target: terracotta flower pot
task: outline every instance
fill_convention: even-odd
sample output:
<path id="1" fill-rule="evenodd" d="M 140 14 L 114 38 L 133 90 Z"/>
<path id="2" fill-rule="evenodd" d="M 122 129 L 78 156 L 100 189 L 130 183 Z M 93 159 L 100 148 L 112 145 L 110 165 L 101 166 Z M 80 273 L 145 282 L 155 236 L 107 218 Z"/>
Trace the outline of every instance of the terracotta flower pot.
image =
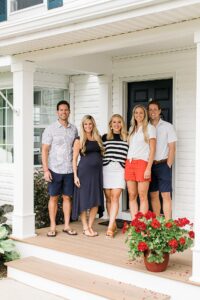
<path id="1" fill-rule="evenodd" d="M 152 262 L 148 262 L 147 258 L 148 254 L 148 252 L 145 252 L 144 255 L 144 262 L 146 267 L 148 271 L 155 272 L 161 272 L 165 271 L 168 265 L 169 259 L 169 253 L 166 253 L 162 256 L 164 257 L 164 261 L 161 263 Z"/>

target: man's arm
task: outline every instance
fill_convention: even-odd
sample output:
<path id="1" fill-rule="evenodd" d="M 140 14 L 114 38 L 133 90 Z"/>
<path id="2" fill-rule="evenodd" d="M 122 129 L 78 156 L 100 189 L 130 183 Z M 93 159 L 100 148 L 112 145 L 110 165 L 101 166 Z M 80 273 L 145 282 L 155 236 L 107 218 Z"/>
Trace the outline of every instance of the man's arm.
<path id="1" fill-rule="evenodd" d="M 48 168 L 48 158 L 50 145 L 44 144 L 42 144 L 42 166 L 43 164 L 44 177 L 46 181 L 50 182 L 52 181 L 52 177 L 50 172 Z"/>
<path id="2" fill-rule="evenodd" d="M 172 165 L 174 161 L 176 149 L 176 142 L 173 142 L 168 144 L 169 150 L 167 162 L 168 166 L 171 168 Z"/>

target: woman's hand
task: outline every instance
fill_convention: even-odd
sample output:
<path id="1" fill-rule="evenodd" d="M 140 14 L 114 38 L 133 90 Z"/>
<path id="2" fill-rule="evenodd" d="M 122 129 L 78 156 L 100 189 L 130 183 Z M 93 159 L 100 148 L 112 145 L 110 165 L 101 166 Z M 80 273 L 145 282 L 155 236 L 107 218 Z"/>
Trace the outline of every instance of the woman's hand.
<path id="1" fill-rule="evenodd" d="M 80 188 L 80 181 L 78 177 L 76 175 L 74 178 L 74 182 L 77 187 Z"/>
<path id="2" fill-rule="evenodd" d="M 144 177 L 145 179 L 149 179 L 151 176 L 151 168 L 147 167 L 144 173 Z"/>

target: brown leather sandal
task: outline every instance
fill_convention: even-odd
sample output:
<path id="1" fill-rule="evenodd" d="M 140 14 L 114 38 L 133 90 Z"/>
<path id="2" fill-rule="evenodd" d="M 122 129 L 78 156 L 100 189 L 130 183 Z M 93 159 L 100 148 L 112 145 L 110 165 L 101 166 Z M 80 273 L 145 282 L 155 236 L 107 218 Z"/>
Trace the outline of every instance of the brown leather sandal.
<path id="1" fill-rule="evenodd" d="M 108 228 L 106 233 L 106 237 L 110 238 L 114 238 L 114 235 L 115 233 L 112 229 Z"/>

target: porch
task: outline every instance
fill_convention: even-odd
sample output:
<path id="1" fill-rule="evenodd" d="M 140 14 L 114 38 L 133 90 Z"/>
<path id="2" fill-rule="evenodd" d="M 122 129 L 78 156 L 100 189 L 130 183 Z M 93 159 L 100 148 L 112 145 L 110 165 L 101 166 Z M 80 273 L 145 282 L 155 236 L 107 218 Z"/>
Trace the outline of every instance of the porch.
<path id="1" fill-rule="evenodd" d="M 94 228 L 99 232 L 99 236 L 94 238 L 87 237 L 82 234 L 82 227 L 80 222 L 72 222 L 72 227 L 77 230 L 78 236 L 70 236 L 62 232 L 63 226 L 61 225 L 57 227 L 58 233 L 55 238 L 51 238 L 47 237 L 48 228 L 37 230 L 37 236 L 21 240 L 17 240 L 17 246 L 22 256 L 22 260 L 8 263 L 8 277 L 13 278 L 31 286 L 50 292 L 68 299 L 75 299 L 71 295 L 70 289 L 74 288 L 79 291 L 82 290 L 86 293 L 92 294 L 91 299 L 170 299 L 179 299 L 180 293 L 182 299 L 187 299 L 190 297 L 197 300 L 199 293 L 200 285 L 189 280 L 192 273 L 192 254 L 191 250 L 179 254 L 175 254 L 170 257 L 170 262 L 166 271 L 161 273 L 152 273 L 147 271 L 142 260 L 134 261 L 129 261 L 127 248 L 125 244 L 125 238 L 120 229 L 114 239 L 109 239 L 105 237 L 106 227 L 99 224 L 101 221 L 97 220 Z M 80 296 L 75 295 L 77 299 L 84 299 L 84 295 Z"/>

